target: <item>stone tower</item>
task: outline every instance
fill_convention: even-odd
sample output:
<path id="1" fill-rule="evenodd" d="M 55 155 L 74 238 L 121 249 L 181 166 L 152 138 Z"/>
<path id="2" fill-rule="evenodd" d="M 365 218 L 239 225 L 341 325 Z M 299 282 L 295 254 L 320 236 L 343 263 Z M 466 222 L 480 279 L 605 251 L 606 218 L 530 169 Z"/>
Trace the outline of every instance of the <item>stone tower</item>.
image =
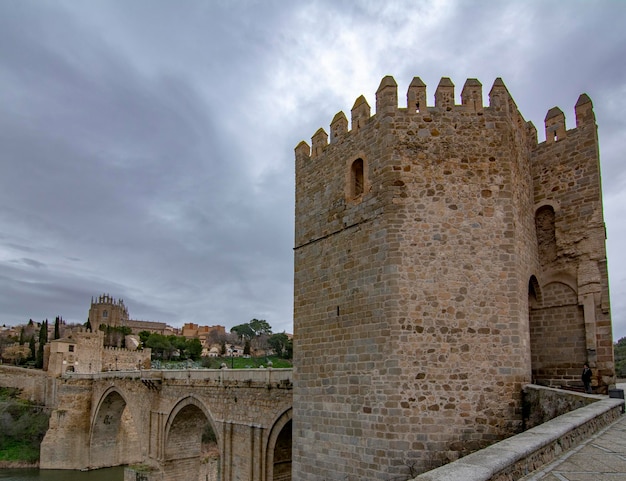
<path id="1" fill-rule="evenodd" d="M 577 127 L 567 132 L 562 111 L 552 109 L 546 118 L 547 141 L 538 145 L 535 127 L 524 120 L 503 82 L 497 78 L 489 94 L 489 106 L 484 107 L 481 82 L 468 79 L 461 92 L 461 105 L 455 105 L 455 87 L 449 78 L 442 78 L 435 92 L 435 106 L 426 106 L 426 85 L 416 77 L 408 87 L 406 108 L 398 108 L 397 85 L 392 77 L 384 77 L 377 91 L 375 116 L 364 97 L 358 97 L 351 111 L 351 129 L 343 111 L 332 119 L 329 136 L 322 128 L 314 134 L 311 146 L 302 141 L 296 148 L 293 475 L 298 480 L 396 479 L 429 469 L 521 430 L 521 387 L 532 381 L 555 385 L 578 381 L 583 362 L 591 362 L 598 391 L 614 381 L 608 289 L 596 126 L 591 103 L 585 94 L 576 105 Z"/>
<path id="2" fill-rule="evenodd" d="M 128 310 L 122 299 L 118 300 L 107 294 L 104 294 L 94 299 L 92 297 L 89 313 L 89 319 L 93 329 L 97 329 L 100 325 L 104 324 L 108 326 L 115 327 L 126 326 L 128 322 L 129 318 Z"/>

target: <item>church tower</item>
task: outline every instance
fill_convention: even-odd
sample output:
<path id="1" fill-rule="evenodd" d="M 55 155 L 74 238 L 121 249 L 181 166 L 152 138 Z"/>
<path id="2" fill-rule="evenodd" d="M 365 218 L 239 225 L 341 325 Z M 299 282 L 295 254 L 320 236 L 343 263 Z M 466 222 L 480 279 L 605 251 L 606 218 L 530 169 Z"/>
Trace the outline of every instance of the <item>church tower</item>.
<path id="1" fill-rule="evenodd" d="M 88 317 L 93 329 L 97 329 L 102 325 L 113 327 L 118 327 L 127 326 L 129 319 L 128 310 L 122 299 L 118 300 L 107 294 L 103 294 L 95 298 L 92 298 Z"/>

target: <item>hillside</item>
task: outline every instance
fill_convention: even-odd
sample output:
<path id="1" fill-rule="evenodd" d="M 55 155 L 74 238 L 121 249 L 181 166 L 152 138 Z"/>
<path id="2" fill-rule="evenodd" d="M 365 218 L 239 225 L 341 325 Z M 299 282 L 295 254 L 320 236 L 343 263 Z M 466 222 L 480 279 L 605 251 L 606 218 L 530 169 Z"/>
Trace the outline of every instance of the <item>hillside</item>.
<path id="1" fill-rule="evenodd" d="M 37 466 L 39 461 L 39 450 L 41 442 L 48 428 L 49 414 L 45 408 L 19 398 L 19 390 L 12 388 L 0 387 L 0 468 Z"/>

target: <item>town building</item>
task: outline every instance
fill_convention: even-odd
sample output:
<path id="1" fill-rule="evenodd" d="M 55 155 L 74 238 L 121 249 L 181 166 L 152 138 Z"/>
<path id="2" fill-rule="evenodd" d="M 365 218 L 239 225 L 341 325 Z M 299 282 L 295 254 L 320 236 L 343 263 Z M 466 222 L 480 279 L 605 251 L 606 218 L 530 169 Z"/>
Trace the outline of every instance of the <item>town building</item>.
<path id="1" fill-rule="evenodd" d="M 92 331 L 81 328 L 77 328 L 61 339 L 53 340 L 44 346 L 44 370 L 54 377 L 59 377 L 68 372 L 80 373 L 84 374 L 118 370 L 124 371 L 150 368 L 151 350 L 147 348 L 142 350 L 108 347 L 104 347 L 104 333 L 97 329 Z"/>
<path id="2" fill-rule="evenodd" d="M 117 300 L 108 294 L 104 294 L 94 298 L 92 296 L 88 317 L 91 325 L 95 329 L 102 325 L 113 327 L 129 327 L 134 335 L 142 331 L 166 335 L 175 334 L 175 329 L 165 323 L 130 319 L 128 309 L 122 299 Z"/>
<path id="3" fill-rule="evenodd" d="M 226 334 L 225 327 L 220 325 L 210 326 L 203 326 L 193 323 L 185 323 L 180 330 L 180 335 L 188 339 L 198 338 L 203 346 L 209 349 L 211 345 L 216 343 L 215 341 L 221 337 L 224 338 Z"/>

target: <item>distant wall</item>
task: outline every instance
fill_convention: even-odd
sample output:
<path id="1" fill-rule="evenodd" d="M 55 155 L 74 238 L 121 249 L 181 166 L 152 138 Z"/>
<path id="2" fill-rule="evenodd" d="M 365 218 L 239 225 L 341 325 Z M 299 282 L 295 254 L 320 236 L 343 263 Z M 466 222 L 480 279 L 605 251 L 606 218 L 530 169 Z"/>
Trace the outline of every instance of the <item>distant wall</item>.
<path id="1" fill-rule="evenodd" d="M 22 390 L 21 397 L 42 405 L 51 403 L 45 401 L 53 395 L 54 382 L 48 378 L 47 374 L 43 371 L 12 366 L 4 365 L 0 365 L 0 386 L 15 388 Z"/>
<path id="2" fill-rule="evenodd" d="M 142 368 L 145 369 L 150 369 L 151 349 L 148 348 L 143 350 L 131 350 L 119 348 L 110 348 L 108 347 L 103 349 L 102 354 L 102 370 L 133 370 Z"/>

